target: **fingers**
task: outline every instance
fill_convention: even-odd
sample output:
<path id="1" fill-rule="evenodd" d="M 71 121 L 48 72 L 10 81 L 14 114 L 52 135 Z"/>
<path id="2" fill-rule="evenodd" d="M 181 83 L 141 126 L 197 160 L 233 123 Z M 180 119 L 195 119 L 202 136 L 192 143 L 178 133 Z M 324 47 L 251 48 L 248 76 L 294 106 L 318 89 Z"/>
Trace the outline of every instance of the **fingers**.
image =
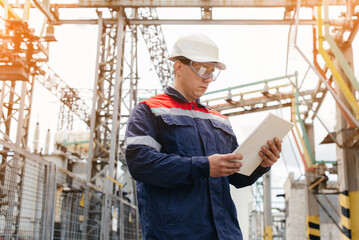
<path id="1" fill-rule="evenodd" d="M 280 157 L 280 155 L 282 148 L 281 142 L 277 137 L 272 140 L 274 141 L 268 140 L 267 143 L 269 147 L 269 148 L 262 146 L 260 151 L 259 154 L 263 160 L 261 166 L 265 167 L 272 166 Z"/>
<path id="2" fill-rule="evenodd" d="M 215 154 L 208 157 L 210 164 L 210 176 L 213 177 L 221 177 L 231 175 L 239 170 L 242 165 L 243 164 L 239 161 L 243 157 L 239 154 L 225 154 L 221 155 L 219 154 Z"/>
<path id="3" fill-rule="evenodd" d="M 242 163 L 240 162 L 231 162 L 223 161 L 219 163 L 219 167 L 224 170 L 238 171 L 241 166 L 242 166 Z"/>
<path id="4" fill-rule="evenodd" d="M 274 142 L 279 152 L 282 152 L 282 140 L 279 140 L 276 136 L 274 139 Z"/>
<path id="5" fill-rule="evenodd" d="M 221 176 L 228 176 L 233 174 L 238 171 L 240 171 L 236 169 L 232 170 L 228 169 L 223 171 L 223 175 Z"/>
<path id="6" fill-rule="evenodd" d="M 233 170 L 237 170 L 237 172 L 242 165 L 243 164 L 239 161 L 243 158 L 242 155 L 234 153 L 235 154 L 230 154 L 220 155 L 221 157 L 222 163 L 221 161 L 222 166 L 228 169 Z"/>
<path id="7" fill-rule="evenodd" d="M 229 153 L 231 154 L 227 154 L 219 155 L 221 160 L 227 160 L 225 161 L 236 160 L 241 160 L 243 158 L 242 155 L 235 153 Z"/>
<path id="8" fill-rule="evenodd" d="M 277 144 L 274 144 L 276 143 L 270 140 L 268 140 L 267 143 L 271 151 L 274 155 L 276 158 L 280 158 L 280 152 L 278 148 Z M 280 143 L 279 145 L 281 145 Z"/>
<path id="9" fill-rule="evenodd" d="M 231 175 L 240 170 L 240 167 L 233 168 L 223 167 L 219 166 L 217 170 L 213 173 L 216 175 L 210 175 L 213 177 L 222 177 Z"/>
<path id="10" fill-rule="evenodd" d="M 268 167 L 273 165 L 277 160 L 273 161 L 266 156 L 263 152 L 259 152 L 259 154 L 261 157 L 263 161 L 262 160 L 261 166 L 264 167 Z"/>

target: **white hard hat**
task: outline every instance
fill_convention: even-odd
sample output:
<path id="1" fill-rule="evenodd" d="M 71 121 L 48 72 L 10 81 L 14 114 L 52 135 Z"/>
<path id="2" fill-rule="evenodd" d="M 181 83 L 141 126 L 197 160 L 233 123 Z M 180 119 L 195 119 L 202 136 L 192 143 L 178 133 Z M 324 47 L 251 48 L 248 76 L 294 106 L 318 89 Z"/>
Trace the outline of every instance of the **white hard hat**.
<path id="1" fill-rule="evenodd" d="M 215 67 L 221 70 L 226 70 L 226 65 L 219 61 L 218 56 L 218 48 L 216 44 L 208 37 L 201 33 L 195 33 L 193 34 L 187 35 L 179 38 L 174 45 L 173 49 L 168 60 L 175 61 L 177 57 L 185 57 L 193 61 L 198 62 L 210 62 L 214 63 Z"/>

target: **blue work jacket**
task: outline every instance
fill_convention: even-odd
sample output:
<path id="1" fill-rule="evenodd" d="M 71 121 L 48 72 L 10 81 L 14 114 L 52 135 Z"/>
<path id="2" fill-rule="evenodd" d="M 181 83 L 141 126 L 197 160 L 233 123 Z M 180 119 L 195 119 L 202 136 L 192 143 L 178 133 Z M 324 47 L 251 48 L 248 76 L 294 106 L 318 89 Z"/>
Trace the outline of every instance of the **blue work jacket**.
<path id="1" fill-rule="evenodd" d="M 176 90 L 170 87 L 164 93 L 145 100 L 136 105 L 130 116 L 126 133 L 126 159 L 130 173 L 137 182 L 137 193 L 143 239 L 150 240 L 217 240 L 242 240 L 242 234 L 238 223 L 236 209 L 230 194 L 230 183 L 237 188 L 248 186 L 252 184 L 270 168 L 258 167 L 249 177 L 236 173 L 230 176 L 213 178 L 209 176 L 209 165 L 208 156 L 215 154 L 225 154 L 233 152 L 238 144 L 227 117 L 203 105 L 199 101 L 189 102 Z"/>

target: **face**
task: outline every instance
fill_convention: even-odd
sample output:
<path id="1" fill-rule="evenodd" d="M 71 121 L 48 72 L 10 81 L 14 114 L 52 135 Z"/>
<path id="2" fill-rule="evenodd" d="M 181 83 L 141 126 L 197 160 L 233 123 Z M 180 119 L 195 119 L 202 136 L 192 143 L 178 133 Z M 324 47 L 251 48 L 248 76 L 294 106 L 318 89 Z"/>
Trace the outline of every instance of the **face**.
<path id="1" fill-rule="evenodd" d="M 199 71 L 202 67 L 207 69 L 207 71 L 214 71 L 215 67 L 208 63 L 199 63 L 193 62 L 192 66 L 194 70 L 189 66 L 179 61 L 176 61 L 174 65 L 175 72 L 176 76 L 176 79 L 174 84 L 174 88 L 178 91 L 189 101 L 194 101 L 201 97 L 205 92 L 212 81 L 212 77 L 205 79 L 199 76 L 195 71 L 195 70 Z"/>

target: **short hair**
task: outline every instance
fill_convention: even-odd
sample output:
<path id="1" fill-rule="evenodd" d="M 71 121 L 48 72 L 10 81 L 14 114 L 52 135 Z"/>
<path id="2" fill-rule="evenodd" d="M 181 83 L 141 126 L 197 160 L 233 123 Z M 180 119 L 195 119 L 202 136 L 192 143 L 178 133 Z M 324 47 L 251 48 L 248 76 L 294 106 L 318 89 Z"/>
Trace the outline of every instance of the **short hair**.
<path id="1" fill-rule="evenodd" d="M 175 60 L 175 61 L 179 60 L 181 62 L 186 65 L 190 65 L 191 60 L 183 56 L 178 56 L 180 57 L 176 57 Z"/>

